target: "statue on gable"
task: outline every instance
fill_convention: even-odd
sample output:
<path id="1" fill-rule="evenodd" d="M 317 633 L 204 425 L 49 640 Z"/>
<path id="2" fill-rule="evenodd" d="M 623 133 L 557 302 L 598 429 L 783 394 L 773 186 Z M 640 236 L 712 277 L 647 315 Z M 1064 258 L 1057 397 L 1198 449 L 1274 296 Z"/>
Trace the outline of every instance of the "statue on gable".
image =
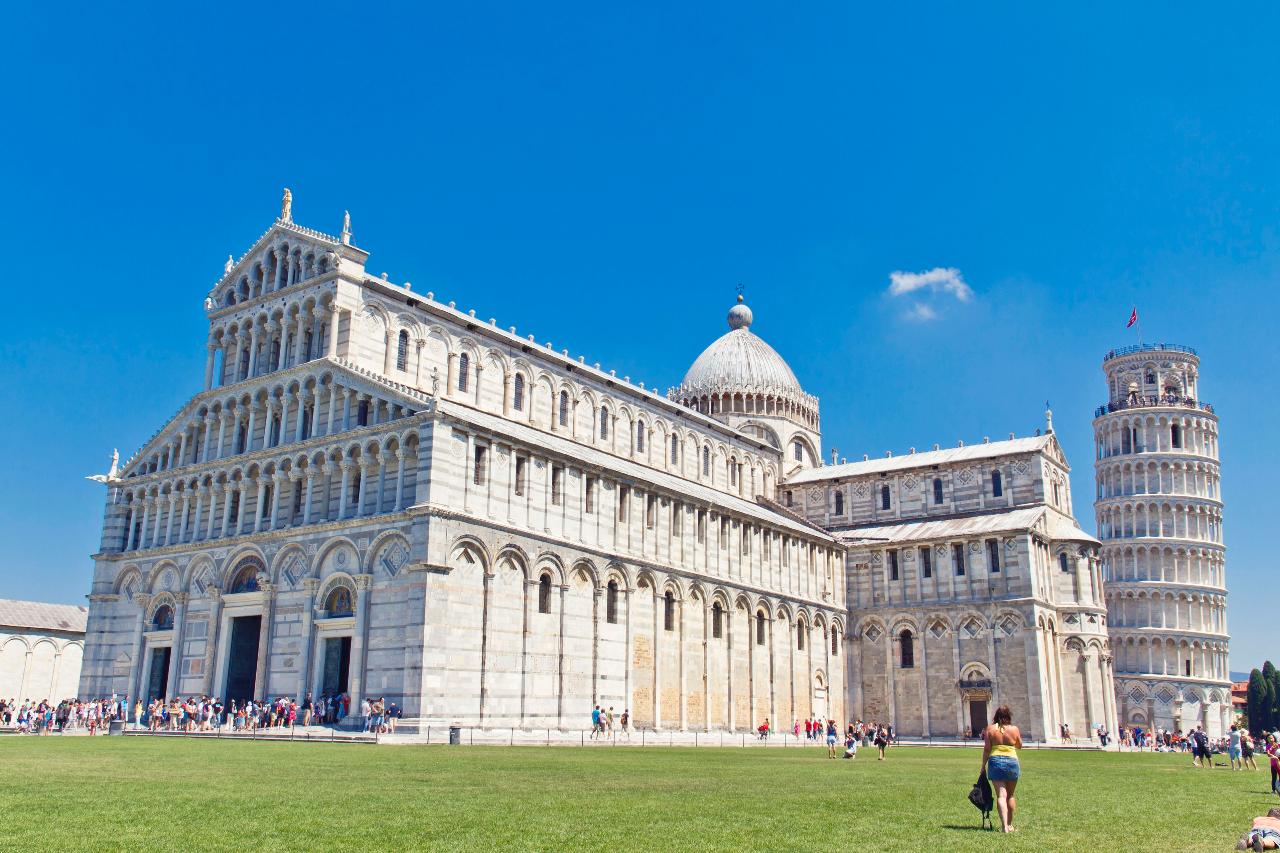
<path id="1" fill-rule="evenodd" d="M 207 312 L 214 310 L 214 302 L 211 297 L 207 297 L 204 301 L 204 307 Z"/>
<path id="2" fill-rule="evenodd" d="M 234 261 L 232 255 L 229 254 L 227 259 L 224 265 L 224 276 L 230 274 L 231 271 L 234 265 Z"/>
<path id="3" fill-rule="evenodd" d="M 291 209 L 292 201 L 292 197 L 290 189 L 286 187 L 283 192 L 280 219 L 285 222 L 292 222 Z"/>

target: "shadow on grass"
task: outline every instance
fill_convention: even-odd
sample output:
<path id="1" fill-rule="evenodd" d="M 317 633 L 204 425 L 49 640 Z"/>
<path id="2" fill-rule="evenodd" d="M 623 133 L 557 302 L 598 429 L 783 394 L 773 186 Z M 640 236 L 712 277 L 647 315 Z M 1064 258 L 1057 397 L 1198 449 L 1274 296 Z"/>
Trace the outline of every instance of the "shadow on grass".
<path id="1" fill-rule="evenodd" d="M 979 826 L 977 827 L 970 825 L 966 825 L 944 824 L 939 827 L 943 829 L 966 831 L 992 832 L 995 830 Z"/>

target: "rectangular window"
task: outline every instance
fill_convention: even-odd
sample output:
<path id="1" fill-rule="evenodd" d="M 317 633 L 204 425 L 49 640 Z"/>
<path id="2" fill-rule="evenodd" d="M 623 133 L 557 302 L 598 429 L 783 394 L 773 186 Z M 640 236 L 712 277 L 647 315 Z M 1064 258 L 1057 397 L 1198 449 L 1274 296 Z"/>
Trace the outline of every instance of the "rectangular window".
<path id="1" fill-rule="evenodd" d="M 994 539 L 987 539 L 986 542 L 989 567 L 988 568 L 991 573 L 999 573 L 1001 568 L 1000 563 L 1000 553 L 998 540 Z"/>
<path id="2" fill-rule="evenodd" d="M 932 551 L 930 546 L 924 546 L 919 549 L 919 554 L 922 576 L 924 578 L 932 578 Z"/>
<path id="3" fill-rule="evenodd" d="M 595 477 L 588 476 L 585 480 L 584 497 L 584 511 L 588 514 L 593 514 L 595 511 L 595 494 L 597 482 Z"/>
<path id="4" fill-rule="evenodd" d="M 763 558 L 766 563 L 771 559 L 771 543 L 774 535 L 771 532 L 765 531 L 763 535 Z"/>
<path id="5" fill-rule="evenodd" d="M 476 445 L 474 452 L 474 462 L 473 483 L 478 485 L 484 483 L 486 478 L 486 458 L 487 448 L 482 445 Z"/>
<path id="6" fill-rule="evenodd" d="M 626 486 L 619 486 L 618 493 L 617 520 L 624 523 L 627 519 L 628 506 L 630 495 L 630 489 Z"/>
<path id="7" fill-rule="evenodd" d="M 743 524 L 741 527 L 741 554 L 745 556 L 750 554 L 751 550 L 751 533 L 749 525 Z"/>
<path id="8" fill-rule="evenodd" d="M 887 559 L 890 575 L 890 580 L 894 581 L 899 580 L 899 552 L 895 549 L 891 549 L 887 551 Z"/>
<path id="9" fill-rule="evenodd" d="M 889 486 L 887 484 L 881 486 L 881 510 L 889 510 L 891 507 L 891 495 Z"/>
<path id="10" fill-rule="evenodd" d="M 682 524 L 683 506 L 680 502 L 672 501 L 671 528 L 671 532 L 672 536 L 678 537 L 682 535 Z"/>
<path id="11" fill-rule="evenodd" d="M 524 496 L 526 487 L 526 480 L 527 458 L 522 456 L 516 456 L 515 463 L 515 476 L 514 491 L 517 496 Z"/>
<path id="12" fill-rule="evenodd" d="M 669 632 L 674 630 L 675 614 L 675 602 L 672 593 L 668 592 L 664 599 L 664 630 Z"/>
<path id="13" fill-rule="evenodd" d="M 965 546 L 962 544 L 954 544 L 952 547 L 952 554 L 956 577 L 965 575 Z"/>
<path id="14" fill-rule="evenodd" d="M 1064 552 L 1059 555 L 1060 570 L 1065 573 L 1070 573 L 1069 558 L 1066 552 Z"/>
<path id="15" fill-rule="evenodd" d="M 781 545 L 782 553 L 782 564 L 784 568 L 789 568 L 790 560 L 789 556 L 790 552 L 790 538 L 787 536 L 783 536 Z"/>
<path id="16" fill-rule="evenodd" d="M 653 529 L 656 522 L 657 496 L 648 494 L 646 502 L 645 524 L 647 529 Z"/>
<path id="17" fill-rule="evenodd" d="M 727 518 L 721 518 L 720 529 L 719 545 L 721 549 L 727 549 L 729 545 L 729 535 L 730 523 Z"/>
<path id="18" fill-rule="evenodd" d="M 707 514 L 706 510 L 699 509 L 697 513 L 696 530 L 696 539 L 699 544 L 705 543 L 706 535 Z"/>
<path id="19" fill-rule="evenodd" d="M 561 505 L 563 498 L 562 490 L 564 469 L 563 466 L 553 465 L 551 468 L 551 501 L 553 505 Z"/>

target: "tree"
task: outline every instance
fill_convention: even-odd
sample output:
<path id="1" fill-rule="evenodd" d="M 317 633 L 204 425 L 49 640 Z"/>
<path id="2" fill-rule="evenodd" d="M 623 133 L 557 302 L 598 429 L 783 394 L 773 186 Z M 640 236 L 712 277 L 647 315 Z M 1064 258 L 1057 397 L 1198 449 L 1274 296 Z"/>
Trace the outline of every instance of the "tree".
<path id="1" fill-rule="evenodd" d="M 1280 671 L 1268 660 L 1263 665 L 1262 674 L 1268 685 L 1268 692 L 1270 700 L 1266 729 L 1273 731 L 1280 727 Z"/>
<path id="2" fill-rule="evenodd" d="M 1255 668 L 1250 673 L 1247 691 L 1247 717 L 1249 721 L 1249 728 L 1256 733 L 1260 733 L 1265 730 L 1270 730 L 1271 708 L 1273 702 L 1269 684 L 1259 669 Z"/>

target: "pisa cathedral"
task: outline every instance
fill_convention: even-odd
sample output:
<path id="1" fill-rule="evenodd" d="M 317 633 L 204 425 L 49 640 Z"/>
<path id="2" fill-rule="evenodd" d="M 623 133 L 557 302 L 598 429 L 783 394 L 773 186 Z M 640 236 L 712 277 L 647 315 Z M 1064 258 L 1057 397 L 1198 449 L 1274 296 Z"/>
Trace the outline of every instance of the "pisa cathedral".
<path id="1" fill-rule="evenodd" d="M 593 704 L 630 709 L 635 726 L 674 730 L 750 730 L 767 718 L 781 727 L 807 715 L 888 722 L 904 735 L 954 736 L 980 725 L 995 704 L 1009 704 L 1027 736 L 1047 740 L 1117 719 L 1100 545 L 1074 521 L 1068 465 L 1049 421 L 1033 435 L 825 465 L 818 399 L 805 391 L 784 359 L 752 331 L 753 314 L 740 298 L 728 313 L 728 329 L 695 360 L 681 383 L 664 394 L 410 287 L 369 274 L 346 220 L 335 237 L 296 224 L 287 192 L 280 216 L 239 261 L 230 259 L 204 302 L 210 328 L 203 387 L 124 464 L 112 467 L 90 601 L 80 694 L 152 697 L 205 694 L 235 699 L 344 693 L 395 701 L 412 724 L 582 728 Z"/>

